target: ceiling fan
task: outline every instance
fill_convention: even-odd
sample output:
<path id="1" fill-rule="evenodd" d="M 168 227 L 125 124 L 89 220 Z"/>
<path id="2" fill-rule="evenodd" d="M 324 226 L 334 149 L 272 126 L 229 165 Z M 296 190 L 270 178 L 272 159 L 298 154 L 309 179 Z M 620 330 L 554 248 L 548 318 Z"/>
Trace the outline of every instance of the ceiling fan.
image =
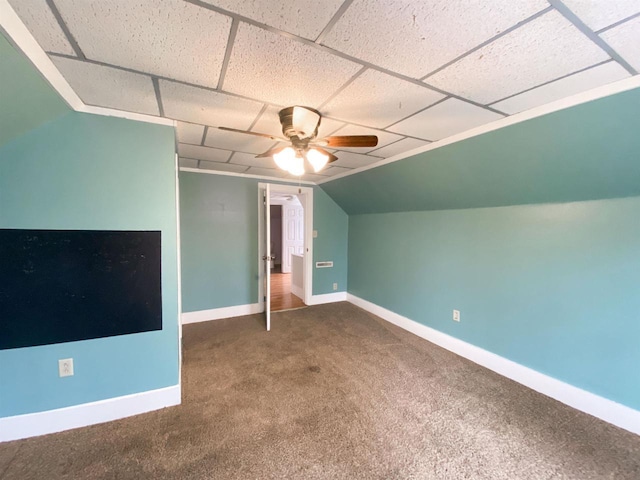
<path id="1" fill-rule="evenodd" d="M 296 176 L 301 176 L 306 172 L 305 161 L 309 164 L 314 172 L 319 172 L 328 164 L 333 162 L 339 158 L 322 147 L 336 148 L 345 147 L 375 147 L 379 141 L 376 135 L 331 136 L 319 139 L 317 137 L 322 115 L 313 108 L 301 106 L 286 107 L 279 111 L 279 117 L 284 137 L 225 127 L 217 127 L 222 130 L 269 138 L 275 141 L 288 143 L 290 145 L 279 145 L 255 157 L 257 158 L 272 157 L 278 167 Z"/>

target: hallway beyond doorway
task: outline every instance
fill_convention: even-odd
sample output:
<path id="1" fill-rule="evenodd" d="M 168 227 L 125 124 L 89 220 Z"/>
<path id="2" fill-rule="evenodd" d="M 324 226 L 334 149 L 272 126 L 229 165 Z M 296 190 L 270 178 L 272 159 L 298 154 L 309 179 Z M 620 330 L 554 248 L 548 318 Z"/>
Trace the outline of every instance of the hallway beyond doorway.
<path id="1" fill-rule="evenodd" d="M 272 271 L 271 276 L 271 310 L 272 312 L 285 310 L 304 307 L 306 306 L 303 301 L 292 293 L 291 292 L 291 280 L 292 274 L 288 273 L 283 273 Z"/>

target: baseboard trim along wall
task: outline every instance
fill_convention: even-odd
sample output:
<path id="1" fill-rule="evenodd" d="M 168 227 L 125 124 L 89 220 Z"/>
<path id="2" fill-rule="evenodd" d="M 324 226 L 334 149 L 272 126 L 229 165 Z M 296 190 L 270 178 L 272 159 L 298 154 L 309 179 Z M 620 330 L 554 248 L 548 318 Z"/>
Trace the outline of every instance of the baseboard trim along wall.
<path id="1" fill-rule="evenodd" d="M 181 401 L 181 390 L 180 385 L 173 386 L 119 397 L 68 407 L 47 411 L 0 418 L 0 442 L 15 440 L 57 432 L 115 420 L 156 410 L 171 406 L 179 405 Z"/>
<path id="2" fill-rule="evenodd" d="M 181 314 L 181 321 L 183 325 L 193 323 L 241 316 L 255 314 L 261 312 L 261 307 L 259 303 L 241 305 L 204 310 L 199 311 L 187 312 Z"/>
<path id="3" fill-rule="evenodd" d="M 353 304 L 381 318 L 437 345 L 480 365 L 567 405 L 631 432 L 640 435 L 640 412 L 631 408 L 581 389 L 541 373 L 451 336 L 426 326 L 354 295 L 348 294 L 348 301 Z"/>
<path id="4" fill-rule="evenodd" d="M 336 302 L 347 301 L 347 292 L 335 292 L 335 293 L 316 295 L 312 295 L 310 305 L 317 305 Z"/>

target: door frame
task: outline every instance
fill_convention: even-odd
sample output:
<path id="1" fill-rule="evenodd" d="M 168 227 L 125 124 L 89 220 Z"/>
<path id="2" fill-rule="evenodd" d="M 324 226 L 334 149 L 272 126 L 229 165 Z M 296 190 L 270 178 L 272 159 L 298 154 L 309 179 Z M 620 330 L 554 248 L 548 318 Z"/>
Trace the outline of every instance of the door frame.
<path id="1" fill-rule="evenodd" d="M 259 273 L 258 278 L 260 311 L 264 311 L 265 308 L 263 279 L 262 258 L 265 255 L 264 248 L 265 241 L 264 236 L 264 227 L 262 219 L 264 206 L 262 195 L 262 190 L 269 184 L 271 193 L 282 193 L 302 196 L 300 200 L 304 210 L 304 249 L 303 274 L 303 300 L 306 305 L 311 305 L 313 282 L 313 188 L 306 186 L 300 186 L 270 183 L 268 182 L 258 182 L 258 257 Z"/>

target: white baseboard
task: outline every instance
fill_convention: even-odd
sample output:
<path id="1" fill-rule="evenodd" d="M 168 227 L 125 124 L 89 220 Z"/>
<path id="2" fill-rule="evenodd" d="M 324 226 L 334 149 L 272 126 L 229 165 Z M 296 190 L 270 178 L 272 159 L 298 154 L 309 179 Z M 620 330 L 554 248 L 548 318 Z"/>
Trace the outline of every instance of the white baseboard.
<path id="1" fill-rule="evenodd" d="M 36 413 L 0 418 L 0 442 L 8 441 L 58 432 L 90 425 L 107 422 L 180 404 L 181 400 L 181 389 L 179 384 L 174 386 L 68 407 Z"/>
<path id="2" fill-rule="evenodd" d="M 318 295 L 312 295 L 310 305 L 318 305 L 322 304 L 338 302 L 343 301 L 347 301 L 347 292 L 336 292 L 334 293 Z"/>
<path id="3" fill-rule="evenodd" d="M 631 408 L 581 389 L 536 371 L 456 338 L 421 324 L 354 295 L 348 294 L 348 301 L 359 307 L 372 313 L 412 333 L 480 365 L 574 408 L 636 434 L 640 435 L 640 412 Z"/>
<path id="4" fill-rule="evenodd" d="M 240 305 L 228 307 L 190 312 L 181 313 L 181 323 L 184 324 L 196 323 L 205 321 L 221 319 L 260 313 L 263 308 L 258 302 L 254 304 Z"/>

